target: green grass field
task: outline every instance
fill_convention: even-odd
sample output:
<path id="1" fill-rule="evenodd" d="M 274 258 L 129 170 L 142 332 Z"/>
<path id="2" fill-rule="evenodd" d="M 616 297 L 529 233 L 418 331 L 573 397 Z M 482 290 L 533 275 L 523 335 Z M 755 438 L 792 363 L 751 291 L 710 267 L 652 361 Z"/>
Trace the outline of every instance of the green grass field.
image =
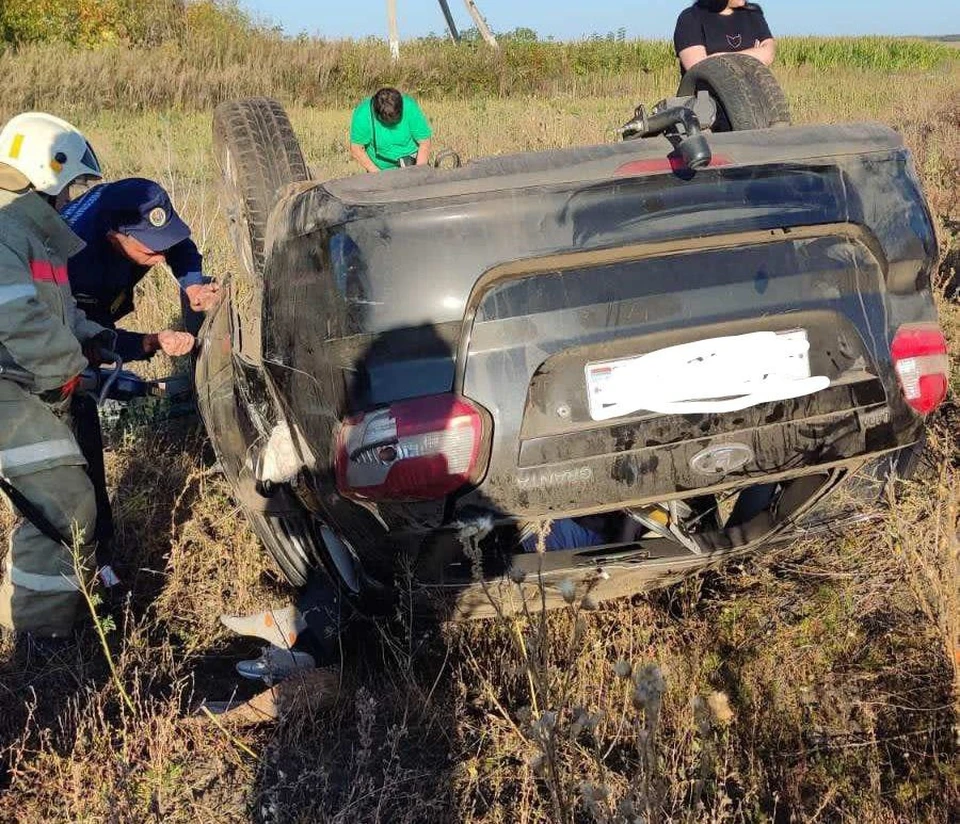
<path id="1" fill-rule="evenodd" d="M 405 618 L 353 632 L 344 642 L 338 697 L 332 709 L 318 699 L 296 705 L 279 724 L 227 729 L 189 714 L 198 699 L 248 689 L 231 673 L 234 660 L 255 650 L 223 633 L 216 616 L 284 601 L 291 595 L 245 524 L 224 483 L 203 461 L 203 433 L 180 424 L 156 426 L 147 415 L 113 436 L 108 461 L 120 530 L 121 566 L 135 586 L 130 614 L 108 637 L 118 674 L 113 678 L 94 639 L 87 640 L 78 659 L 27 674 L 0 653 L 0 821 L 23 822 L 793 822 L 951 822 L 960 814 L 960 566 L 957 413 L 952 401 L 935 423 L 927 467 L 918 482 L 898 490 L 896 503 L 878 522 L 726 568 L 648 597 L 470 626 L 430 627 Z M 805 40 L 778 71 L 798 123 L 876 119 L 898 128 L 912 149 L 940 230 L 944 281 L 960 259 L 960 62 L 940 59 L 861 67 L 858 47 Z M 673 71 L 558 76 L 536 94 L 432 96 L 427 108 L 439 140 L 468 159 L 488 154 L 608 141 L 639 100 L 651 102 L 673 91 Z M 235 267 L 219 208 L 205 97 L 155 109 L 109 98 L 102 106 L 77 105 L 70 113 L 93 141 L 110 177 L 140 174 L 162 180 L 193 227 L 214 275 L 225 276 Z M 346 100 L 316 105 L 290 94 L 292 120 L 317 178 L 348 175 Z M 54 109 L 64 91 L 36 78 L 45 47 L 0 56 L 16 92 L 0 102 L 5 115 L 21 103 Z M 151 331 L 175 321 L 175 289 L 164 273 L 154 273 L 143 285 L 132 327 Z M 960 350 L 960 309 L 944 301 L 941 312 L 955 362 Z M 159 374 L 171 366 L 159 359 L 150 368 Z"/>

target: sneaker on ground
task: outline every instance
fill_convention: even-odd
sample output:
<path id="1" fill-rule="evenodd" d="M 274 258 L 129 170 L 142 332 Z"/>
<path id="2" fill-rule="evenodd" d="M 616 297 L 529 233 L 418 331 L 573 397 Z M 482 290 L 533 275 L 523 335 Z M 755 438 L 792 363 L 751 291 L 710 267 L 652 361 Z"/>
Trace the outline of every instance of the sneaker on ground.
<path id="1" fill-rule="evenodd" d="M 297 650 L 286 649 L 271 645 L 263 648 L 261 656 L 256 659 L 240 661 L 236 666 L 237 673 L 245 678 L 262 681 L 268 685 L 282 681 L 298 671 L 315 669 L 316 665 L 315 659 L 308 653 Z"/>

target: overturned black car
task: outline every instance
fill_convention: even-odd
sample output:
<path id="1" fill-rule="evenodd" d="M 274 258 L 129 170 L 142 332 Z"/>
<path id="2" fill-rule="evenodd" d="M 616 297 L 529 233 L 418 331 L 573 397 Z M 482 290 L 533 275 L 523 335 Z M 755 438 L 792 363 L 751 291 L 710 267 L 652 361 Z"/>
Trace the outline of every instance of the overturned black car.
<path id="1" fill-rule="evenodd" d="M 227 205 L 245 270 L 204 329 L 196 381 L 203 417 L 223 468 L 261 540 L 294 585 L 323 569 L 367 611 L 390 604 L 397 574 L 406 574 L 416 593 L 465 617 L 513 609 L 531 595 L 553 607 L 575 592 L 598 600 L 637 592 L 740 553 L 786 542 L 855 514 L 891 471 L 907 473 L 928 416 L 947 391 L 947 358 L 928 283 L 937 253 L 931 218 L 900 136 L 879 124 L 775 128 L 789 115 L 767 76 L 751 102 L 722 82 L 731 58 L 714 58 L 686 77 L 682 97 L 637 115 L 630 130 L 644 138 L 615 144 L 489 158 L 452 170 L 417 168 L 324 182 L 312 181 L 289 122 L 277 103 L 262 98 L 224 104 L 215 116 L 215 145 L 227 190 Z M 708 129 L 719 115 L 734 131 Z"/>

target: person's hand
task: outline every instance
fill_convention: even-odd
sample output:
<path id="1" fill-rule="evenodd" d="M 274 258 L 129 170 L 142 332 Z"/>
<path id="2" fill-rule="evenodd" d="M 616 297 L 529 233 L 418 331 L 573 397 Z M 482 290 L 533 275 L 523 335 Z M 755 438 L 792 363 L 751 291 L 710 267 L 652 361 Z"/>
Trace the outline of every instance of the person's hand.
<path id="1" fill-rule="evenodd" d="M 91 367 L 96 368 L 105 363 L 114 359 L 105 355 L 106 352 L 113 356 L 112 350 L 115 344 L 115 333 L 109 330 L 105 330 L 82 342 L 82 351 L 88 362 Z"/>
<path id="2" fill-rule="evenodd" d="M 194 336 L 191 333 L 179 331 L 165 330 L 157 334 L 160 349 L 167 355 L 173 357 L 181 356 L 189 354 L 193 350 L 196 341 Z"/>
<path id="3" fill-rule="evenodd" d="M 186 287 L 184 291 L 189 301 L 190 307 L 192 310 L 200 312 L 208 312 L 216 306 L 220 299 L 220 286 L 215 282 L 203 284 L 196 284 Z"/>
<path id="4" fill-rule="evenodd" d="M 186 355 L 193 350 L 195 343 L 195 337 L 187 332 L 165 330 L 154 334 L 149 334 L 144 337 L 144 350 L 146 354 L 151 355 L 158 351 L 162 351 L 169 356 L 174 357 Z"/>
<path id="5" fill-rule="evenodd" d="M 94 338 L 85 342 L 82 346 L 82 351 L 84 356 L 88 362 L 90 367 L 97 368 L 105 362 L 101 354 L 101 350 L 99 344 Z"/>
<path id="6" fill-rule="evenodd" d="M 59 406 L 69 400 L 81 385 L 81 375 L 77 374 L 64 383 L 61 387 L 52 390 L 48 390 L 39 394 L 40 399 L 45 403 L 55 406 Z"/>

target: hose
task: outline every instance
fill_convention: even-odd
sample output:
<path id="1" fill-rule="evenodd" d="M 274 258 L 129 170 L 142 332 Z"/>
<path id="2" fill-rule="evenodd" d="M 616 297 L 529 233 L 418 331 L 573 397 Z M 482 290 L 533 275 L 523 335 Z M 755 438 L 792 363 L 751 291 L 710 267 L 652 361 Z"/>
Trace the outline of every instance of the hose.
<path id="1" fill-rule="evenodd" d="M 102 407 L 108 398 L 110 393 L 120 376 L 123 366 L 123 361 L 121 357 L 113 351 L 105 349 L 100 349 L 99 353 L 102 360 L 114 363 L 114 368 L 104 381 L 97 397 L 97 406 Z"/>

